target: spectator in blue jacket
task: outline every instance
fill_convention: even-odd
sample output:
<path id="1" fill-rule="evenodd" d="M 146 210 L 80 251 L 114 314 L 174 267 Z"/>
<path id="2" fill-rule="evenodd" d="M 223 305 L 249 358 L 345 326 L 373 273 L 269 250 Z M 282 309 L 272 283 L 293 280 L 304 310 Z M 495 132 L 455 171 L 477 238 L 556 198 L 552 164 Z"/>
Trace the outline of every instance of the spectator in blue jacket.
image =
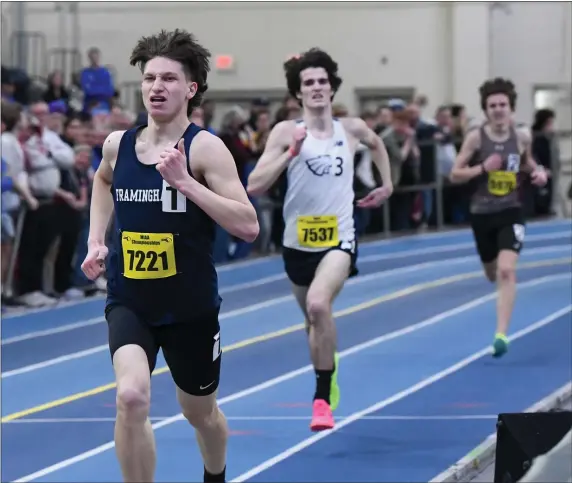
<path id="1" fill-rule="evenodd" d="M 90 66 L 83 69 L 81 73 L 81 87 L 84 94 L 84 112 L 88 112 L 92 114 L 96 112 L 102 112 L 109 113 L 111 110 L 111 105 L 115 92 L 113 81 L 110 71 L 105 67 L 100 65 L 100 50 L 94 47 L 88 51 L 88 57 L 90 62 Z"/>

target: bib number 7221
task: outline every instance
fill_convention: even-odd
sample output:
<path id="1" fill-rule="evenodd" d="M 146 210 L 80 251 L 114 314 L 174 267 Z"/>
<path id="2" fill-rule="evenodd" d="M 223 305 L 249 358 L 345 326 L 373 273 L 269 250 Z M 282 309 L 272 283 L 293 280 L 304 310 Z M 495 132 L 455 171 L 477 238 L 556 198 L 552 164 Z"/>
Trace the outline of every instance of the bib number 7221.
<path id="1" fill-rule="evenodd" d="M 163 251 L 159 253 L 155 251 L 148 251 L 127 249 L 126 252 L 128 255 L 128 268 L 130 272 L 134 270 L 140 272 L 145 271 L 152 272 L 156 272 L 160 270 L 165 271 L 168 269 L 167 252 Z M 160 269 L 157 265 L 158 260 L 160 260 Z"/>
<path id="2" fill-rule="evenodd" d="M 122 232 L 123 274 L 126 278 L 135 279 L 155 279 L 166 278 L 176 274 L 177 272 L 175 260 L 174 241 L 174 234 L 148 233 Z"/>

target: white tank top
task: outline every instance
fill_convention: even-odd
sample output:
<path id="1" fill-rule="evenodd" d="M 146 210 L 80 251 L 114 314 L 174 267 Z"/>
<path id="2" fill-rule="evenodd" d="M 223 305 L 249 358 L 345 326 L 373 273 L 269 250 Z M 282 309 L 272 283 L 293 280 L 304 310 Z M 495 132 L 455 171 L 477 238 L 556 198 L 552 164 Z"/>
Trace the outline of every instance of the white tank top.
<path id="1" fill-rule="evenodd" d="M 333 246 L 348 244 L 350 249 L 355 239 L 353 212 L 354 193 L 353 189 L 354 175 L 354 161 L 342 122 L 334 120 L 334 135 L 330 138 L 321 140 L 314 137 L 309 131 L 298 156 L 291 160 L 287 170 L 287 189 L 284 202 L 283 213 L 285 224 L 283 243 L 285 247 L 306 251 L 321 251 Z M 302 121 L 297 126 L 305 126 Z"/>

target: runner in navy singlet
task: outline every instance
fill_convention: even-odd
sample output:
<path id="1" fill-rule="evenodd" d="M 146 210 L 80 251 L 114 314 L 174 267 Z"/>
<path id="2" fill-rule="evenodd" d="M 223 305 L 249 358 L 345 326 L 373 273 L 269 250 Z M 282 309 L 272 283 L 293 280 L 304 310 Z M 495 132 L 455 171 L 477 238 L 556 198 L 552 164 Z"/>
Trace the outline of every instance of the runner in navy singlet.
<path id="1" fill-rule="evenodd" d="M 185 417 L 195 429 L 204 462 L 204 481 L 225 481 L 228 430 L 226 421 L 216 402 L 221 362 L 221 340 L 218 314 L 221 302 L 213 259 L 213 247 L 216 223 L 235 236 L 250 242 L 256 238 L 259 229 L 255 211 L 248 199 L 231 154 L 219 138 L 188 121 L 193 108 L 199 106 L 206 90 L 210 54 L 188 32 L 178 30 L 141 38 L 132 52 L 130 64 L 140 66 L 143 75 L 142 96 L 148 115 L 148 123 L 125 131 L 111 133 L 103 145 L 103 159 L 94 179 L 88 247 L 89 251 L 82 267 L 89 279 L 96 279 L 104 269 L 103 262 L 107 261 L 108 294 L 105 312 L 109 330 L 109 343 L 117 384 L 117 408 L 115 443 L 124 481 L 154 481 L 156 458 L 152 428 L 149 421 L 150 379 L 161 347 L 177 388 L 177 397 Z M 108 253 L 104 240 L 112 212 L 114 212 L 113 241 Z"/>

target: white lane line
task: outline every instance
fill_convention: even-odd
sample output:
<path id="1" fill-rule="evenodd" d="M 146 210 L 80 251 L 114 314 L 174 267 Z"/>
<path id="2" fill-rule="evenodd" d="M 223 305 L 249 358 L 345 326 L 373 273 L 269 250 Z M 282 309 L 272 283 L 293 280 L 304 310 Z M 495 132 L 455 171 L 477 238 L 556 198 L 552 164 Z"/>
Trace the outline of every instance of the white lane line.
<path id="1" fill-rule="evenodd" d="M 398 235 L 393 238 L 381 240 L 364 242 L 360 244 L 363 246 L 371 246 L 375 247 L 380 246 L 397 244 L 402 241 L 416 239 L 420 240 L 431 239 L 441 239 L 445 240 L 455 236 L 469 234 L 470 230 L 466 228 L 453 228 L 448 231 L 406 235 L 402 236 Z M 59 309 L 66 307 L 90 302 L 94 300 L 105 299 L 104 295 L 83 300 L 66 302 L 56 306 L 42 307 L 34 309 L 25 309 L 20 312 L 3 315 L 3 320 L 10 320 L 36 313 Z M 220 273 L 257 265 L 266 262 L 271 262 L 280 258 L 279 254 L 270 256 L 225 264 L 217 266 L 217 272 Z M 572 228 L 572 222 L 567 219 L 554 219 L 529 222 L 528 226 L 552 228 L 559 227 Z"/>
<path id="2" fill-rule="evenodd" d="M 88 349 L 68 354 L 15 369 L 3 372 L 0 376 L 2 380 L 8 378 L 31 372 L 55 365 L 89 356 L 101 352 L 109 350 L 108 344 L 104 344 Z M 422 268 L 429 268 L 437 263 L 451 265 L 457 263 L 467 263 L 474 260 L 474 257 L 465 257 L 456 261 L 454 259 L 440 262 L 430 262 L 423 264 L 391 270 L 384 272 L 373 273 L 362 277 L 350 280 L 347 284 L 355 284 L 368 282 L 383 277 L 390 275 L 395 275 L 398 271 L 400 274 L 414 272 Z M 273 299 L 225 313 L 220 316 L 220 320 L 238 316 L 282 303 L 287 301 L 294 300 L 292 294 L 275 299 Z M 554 280 L 571 277 L 569 273 L 555 275 Z M 539 278 L 532 281 L 539 280 L 546 280 L 546 278 Z M 526 283 L 518 286 L 527 286 Z M 525 266 L 521 268 L 534 268 Z"/>
<path id="3" fill-rule="evenodd" d="M 371 274 L 358 276 L 347 281 L 345 285 L 349 286 L 377 278 L 410 273 L 423 269 L 458 263 L 467 263 L 476 260 L 474 256 L 467 256 L 422 263 L 393 269 L 378 271 Z M 101 316 L 53 328 L 28 333 L 4 339 L 0 342 L 1 346 L 17 343 L 36 338 L 49 336 L 94 325 L 105 322 L 105 318 Z M 292 295 L 286 295 L 220 314 L 220 319 L 241 315 L 294 299 Z M 286 274 L 277 274 L 252 282 L 226 287 L 227 292 L 221 291 L 221 293 L 226 293 L 262 285 L 286 278 Z M 534 255 L 561 252 L 570 253 L 570 245 L 563 245 L 531 249 L 527 251 L 525 255 Z M 361 258 L 359 263 L 377 261 L 386 255 L 375 256 Z M 397 258 L 393 254 L 389 254 L 386 258 Z"/>
<path id="4" fill-rule="evenodd" d="M 426 387 L 460 370 L 486 355 L 490 353 L 490 346 L 479 351 L 451 366 L 390 397 L 376 403 L 363 410 L 357 412 L 337 423 L 333 429 L 317 433 L 260 464 L 230 481 L 234 482 L 243 482 L 273 467 L 281 462 L 354 422 L 359 420 L 394 403 L 420 391 Z M 513 334 L 509 339 L 513 341 L 523 337 L 543 327 L 569 313 L 572 309 L 572 305 L 569 305 Z"/>
<path id="5" fill-rule="evenodd" d="M 376 421 L 429 421 L 474 420 L 486 420 L 497 419 L 498 415 L 492 414 L 478 415 L 443 415 L 439 416 L 417 415 L 405 416 L 401 415 L 367 416 L 361 419 Z M 115 423 L 115 417 L 87 417 L 85 418 L 34 418 L 18 419 L 1 423 L 4 424 L 54 424 L 77 423 Z M 310 416 L 225 416 L 228 421 L 265 422 L 300 421 L 307 421 L 312 420 Z M 167 416 L 159 417 L 149 417 L 152 422 L 170 419 Z M 339 420 L 345 419 L 350 416 L 335 416 Z"/>
<path id="6" fill-rule="evenodd" d="M 460 314 L 496 298 L 496 294 L 492 293 L 446 311 L 400 330 L 389 333 L 360 344 L 351 347 L 339 353 L 340 358 L 355 354 L 385 342 L 417 331 L 439 323 L 449 318 Z M 114 448 L 115 442 L 109 442 L 18 479 L 13 483 L 28 482 L 40 478 L 90 458 Z M 251 395 L 277 385 L 313 370 L 313 365 L 307 365 L 297 370 L 294 370 L 255 386 L 220 399 L 218 405 L 222 405 Z M 403 391 L 392 398 L 385 400 L 385 405 L 389 404 L 419 390 L 438 379 L 433 376 L 434 380 L 428 379 L 412 387 L 408 391 Z M 156 430 L 175 423 L 184 419 L 183 414 L 178 414 L 159 422 L 155 423 L 151 426 Z M 538 323 L 532 325 L 523 331 L 515 333 L 510 339 L 513 340 L 539 328 L 539 323 L 548 319 L 544 319 Z M 338 424 L 337 429 L 351 423 L 352 419 L 346 418 Z M 527 286 L 533 286 L 542 283 L 540 278 L 530 282 L 526 282 Z M 572 305 L 552 315 L 570 312 Z M 448 369 L 451 373 L 456 371 L 455 367 L 462 363 L 466 365 L 471 362 L 462 362 Z M 378 408 L 363 414 L 355 413 L 353 418 L 367 415 Z M 489 352 L 489 348 L 478 353 L 479 357 Z M 445 371 L 441 373 L 440 379 L 448 375 Z M 313 444 L 313 441 L 306 440 L 305 445 Z M 544 281 L 552 277 L 544 277 Z M 473 355 L 474 360 L 479 359 Z"/>

